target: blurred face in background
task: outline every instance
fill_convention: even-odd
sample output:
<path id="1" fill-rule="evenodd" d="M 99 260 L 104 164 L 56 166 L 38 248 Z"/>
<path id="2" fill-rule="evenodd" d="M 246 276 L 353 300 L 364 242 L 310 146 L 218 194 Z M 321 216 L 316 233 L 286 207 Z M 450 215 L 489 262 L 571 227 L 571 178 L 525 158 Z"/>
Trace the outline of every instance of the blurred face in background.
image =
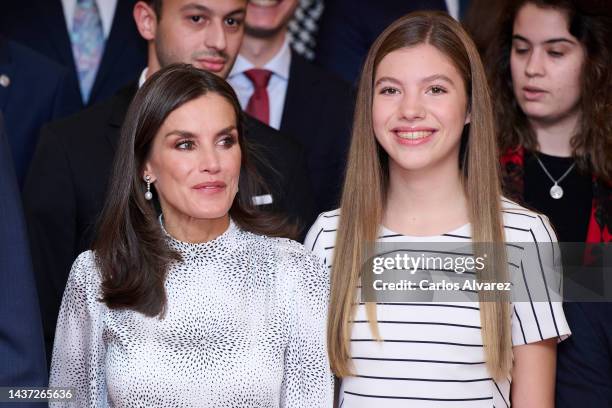
<path id="1" fill-rule="evenodd" d="M 241 163 L 241 150 L 239 144 L 236 115 L 232 106 L 224 97 L 212 92 L 186 103 L 170 113 L 155 136 L 148 159 L 145 164 L 145 174 L 150 176 L 160 201 L 165 221 L 176 225 L 185 220 L 196 219 L 216 220 L 228 217 L 228 213 L 237 193 Z"/>
<path id="2" fill-rule="evenodd" d="M 387 54 L 381 61 L 375 72 L 373 106 L 372 111 L 374 132 L 378 141 L 389 156 L 389 171 L 418 171 L 441 165 L 449 165 L 457 171 L 461 136 L 464 125 L 470 120 L 467 111 L 467 96 L 463 79 L 451 60 L 436 48 L 428 44 L 421 44 L 416 46 L 400 49 Z"/>
<path id="3" fill-rule="evenodd" d="M 585 51 L 582 45 L 569 31 L 568 17 L 565 11 L 552 8 L 541 8 L 528 2 L 517 13 L 513 27 L 513 39 L 510 60 L 514 94 L 519 105 L 529 120 L 551 123 L 579 114 L 579 104 L 581 97 L 581 86 L 582 70 L 585 58 Z"/>
<path id="4" fill-rule="evenodd" d="M 156 16 L 151 6 L 142 1 L 136 4 L 134 12 L 139 31 L 144 38 L 154 43 L 153 51 L 150 46 L 149 52 L 155 52 L 156 70 L 173 63 L 187 63 L 211 72 L 223 78 L 227 76 L 238 54 L 242 41 L 247 0 L 163 0 L 160 16 Z"/>
<path id="5" fill-rule="evenodd" d="M 298 5 L 298 0 L 250 0 L 248 4 L 245 29 L 247 35 L 260 38 L 267 38 L 275 36 L 284 29 L 293 15 Z"/>

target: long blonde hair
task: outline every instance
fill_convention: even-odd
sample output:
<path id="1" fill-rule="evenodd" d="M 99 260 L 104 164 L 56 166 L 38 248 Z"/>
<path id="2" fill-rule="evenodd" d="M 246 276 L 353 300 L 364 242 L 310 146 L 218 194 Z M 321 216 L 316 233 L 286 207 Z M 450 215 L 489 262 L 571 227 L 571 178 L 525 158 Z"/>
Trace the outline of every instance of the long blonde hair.
<path id="1" fill-rule="evenodd" d="M 484 243 L 503 243 L 504 235 L 500 209 L 500 181 L 497 150 L 491 102 L 486 76 L 477 49 L 468 35 L 455 20 L 442 12 L 416 12 L 403 17 L 393 23 L 379 36 L 369 51 L 360 79 L 351 143 L 341 202 L 341 215 L 338 228 L 331 282 L 331 296 L 328 320 L 328 351 L 332 369 L 339 378 L 352 375 L 350 356 L 350 333 L 361 267 L 365 261 L 365 254 L 372 249 L 378 233 L 385 205 L 389 178 L 388 157 L 375 138 L 372 120 L 373 93 L 375 72 L 382 59 L 394 50 L 426 43 L 432 45 L 451 60 L 464 80 L 471 119 L 466 149 L 461 159 L 462 179 L 467 198 L 475 253 L 482 254 L 486 249 Z M 501 295 L 486 295 L 481 291 L 479 295 L 482 336 L 488 369 L 493 378 L 502 378 L 509 375 L 512 365 L 510 310 L 508 298 Z M 478 280 L 487 282 L 506 281 L 507 277 L 505 254 L 498 249 L 504 245 L 497 245 L 488 257 L 490 266 L 478 273 Z M 373 337 L 380 339 L 376 317 L 376 305 L 368 302 L 366 309 Z"/>

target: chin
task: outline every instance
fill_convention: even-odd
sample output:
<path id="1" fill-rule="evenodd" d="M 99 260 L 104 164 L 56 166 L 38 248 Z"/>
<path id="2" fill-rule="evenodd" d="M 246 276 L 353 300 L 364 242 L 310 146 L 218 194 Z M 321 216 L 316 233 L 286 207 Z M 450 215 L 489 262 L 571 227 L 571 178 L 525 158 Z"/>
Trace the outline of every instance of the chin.
<path id="1" fill-rule="evenodd" d="M 229 211 L 228 210 L 224 211 L 213 211 L 207 210 L 209 211 L 202 211 L 195 213 L 193 213 L 190 217 L 202 220 L 213 220 L 223 218 L 228 215 Z"/>
<path id="2" fill-rule="evenodd" d="M 217 219 L 222 218 L 228 215 L 231 203 L 227 204 L 219 205 L 208 205 L 204 206 L 199 204 L 196 208 L 192 208 L 189 215 L 190 217 L 198 219 Z"/>
<path id="3" fill-rule="evenodd" d="M 555 115 L 548 111 L 549 110 L 539 109 L 523 109 L 523 112 L 528 119 L 533 120 L 544 121 L 549 120 L 555 116 Z"/>

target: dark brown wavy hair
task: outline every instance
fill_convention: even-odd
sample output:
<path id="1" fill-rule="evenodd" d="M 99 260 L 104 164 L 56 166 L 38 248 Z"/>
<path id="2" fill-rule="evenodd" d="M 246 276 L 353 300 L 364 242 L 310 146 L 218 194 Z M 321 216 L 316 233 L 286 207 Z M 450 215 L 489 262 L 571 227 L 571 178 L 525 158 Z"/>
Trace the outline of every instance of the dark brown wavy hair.
<path id="1" fill-rule="evenodd" d="M 152 75 L 139 90 L 131 104 L 121 131 L 121 138 L 115 158 L 111 182 L 93 246 L 102 279 L 102 300 L 111 308 L 126 308 L 135 310 L 149 316 L 163 315 L 166 304 L 165 280 L 169 264 L 174 261 L 182 261 L 180 255 L 169 248 L 158 219 L 159 202 L 155 193 L 152 201 L 144 200 L 145 186 L 143 179 L 144 166 L 158 131 L 169 114 L 184 104 L 212 92 L 222 97 L 233 107 L 237 123 L 238 141 L 241 151 L 241 167 L 238 192 L 229 210 L 229 214 L 234 222 L 243 229 L 258 234 L 272 236 L 295 237 L 297 229 L 285 219 L 275 214 L 258 212 L 252 203 L 252 196 L 265 192 L 266 188 L 251 164 L 256 154 L 244 138 L 243 115 L 236 94 L 227 82 L 213 74 L 185 64 L 172 64 Z"/>
<path id="2" fill-rule="evenodd" d="M 536 136 L 517 102 L 513 92 L 510 65 L 510 58 L 514 20 L 518 12 L 525 4 L 530 3 L 542 8 L 551 8 L 563 11 L 567 15 L 569 32 L 580 41 L 586 52 L 582 75 L 581 93 L 582 97 L 580 102 L 581 114 L 579 129 L 571 141 L 573 153 L 581 170 L 589 172 L 606 181 L 612 182 L 612 161 L 609 156 L 612 151 L 612 47 L 612 18 L 585 8 L 578 2 L 570 0 L 520 0 L 510 1 L 498 24 L 498 30 L 493 41 L 487 51 L 486 62 L 490 84 L 493 92 L 497 131 L 502 152 L 521 146 L 531 151 L 536 151 L 538 147 Z"/>

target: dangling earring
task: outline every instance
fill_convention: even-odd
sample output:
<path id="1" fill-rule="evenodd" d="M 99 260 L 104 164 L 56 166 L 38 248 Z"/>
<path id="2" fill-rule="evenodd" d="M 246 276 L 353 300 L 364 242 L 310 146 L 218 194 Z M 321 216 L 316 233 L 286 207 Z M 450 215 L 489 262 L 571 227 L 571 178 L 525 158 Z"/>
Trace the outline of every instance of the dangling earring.
<path id="1" fill-rule="evenodd" d="M 151 200 L 153 196 L 150 189 L 151 181 L 151 177 L 148 175 L 146 175 L 144 179 L 147 184 L 147 190 L 144 195 L 145 200 L 149 201 L 150 200 Z"/>

